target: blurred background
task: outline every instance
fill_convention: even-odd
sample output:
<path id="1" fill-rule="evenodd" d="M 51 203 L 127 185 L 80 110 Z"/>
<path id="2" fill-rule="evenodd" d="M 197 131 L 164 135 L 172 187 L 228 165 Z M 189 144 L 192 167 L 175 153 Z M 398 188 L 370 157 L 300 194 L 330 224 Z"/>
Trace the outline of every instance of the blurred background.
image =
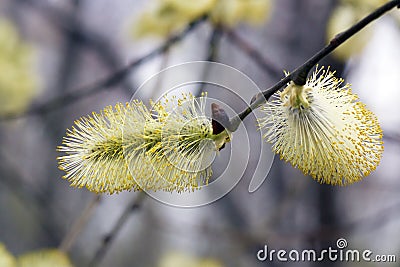
<path id="1" fill-rule="evenodd" d="M 84 189 L 74 189 L 62 178 L 63 172 L 58 169 L 56 147 L 61 144 L 66 129 L 82 116 L 102 110 L 105 106 L 128 101 L 142 83 L 165 67 L 196 60 L 211 60 L 229 65 L 245 73 L 263 90 L 283 78 L 283 70 L 293 70 L 324 46 L 329 38 L 358 20 L 386 1 L 252 0 L 255 4 L 248 7 L 239 0 L 200 1 L 173 11 L 177 0 L 122 0 L 118 1 L 96 0 L 1 0 L 0 5 L 0 171 L 0 240 L 14 256 L 44 248 L 60 248 L 68 254 L 74 266 L 208 266 L 283 266 L 293 264 L 297 266 L 382 266 L 378 263 L 352 262 L 295 263 L 259 262 L 255 254 L 266 245 L 271 249 L 320 249 L 336 246 L 337 238 L 346 238 L 350 249 L 369 249 L 375 254 L 387 254 L 400 255 L 400 241 L 397 235 L 400 225 L 399 167 L 400 123 L 399 111 L 400 87 L 400 10 L 395 10 L 382 17 L 321 63 L 331 68 L 353 85 L 353 89 L 378 117 L 384 132 L 385 151 L 378 169 L 359 183 L 344 187 L 321 185 L 276 157 L 267 179 L 256 193 L 248 193 L 251 172 L 257 162 L 259 151 L 253 148 L 248 168 L 238 185 L 222 199 L 202 207 L 187 209 L 172 207 L 134 192 L 97 196 Z M 246 103 L 238 103 L 228 94 L 206 86 L 205 90 L 213 97 L 232 104 L 236 111 L 242 110 Z M 145 101 L 163 93 L 163 79 L 154 90 L 139 91 L 135 96 Z M 245 122 L 251 136 L 258 136 L 254 118 L 248 117 Z M 241 92 L 241 96 L 249 102 L 253 94 Z M 217 174 L 223 166 L 216 163 L 213 168 Z M 386 263 L 385 266 L 398 266 L 398 263 Z"/>

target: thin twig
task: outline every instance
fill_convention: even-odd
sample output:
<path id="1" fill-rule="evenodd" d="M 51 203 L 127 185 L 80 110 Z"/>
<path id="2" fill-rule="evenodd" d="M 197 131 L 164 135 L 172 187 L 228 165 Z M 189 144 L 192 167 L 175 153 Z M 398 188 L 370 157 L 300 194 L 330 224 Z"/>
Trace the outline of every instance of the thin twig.
<path id="1" fill-rule="evenodd" d="M 216 61 L 218 56 L 219 45 L 221 40 L 222 34 L 222 30 L 220 26 L 218 25 L 216 25 L 213 30 L 208 43 L 208 50 L 207 61 Z"/>
<path id="2" fill-rule="evenodd" d="M 94 211 L 99 204 L 101 199 L 100 195 L 96 195 L 89 203 L 82 213 L 77 219 L 74 223 L 69 232 L 66 234 L 59 247 L 59 249 L 65 252 L 69 251 L 72 245 L 73 245 L 77 238 L 80 233 L 84 228 Z"/>
<path id="3" fill-rule="evenodd" d="M 309 72 L 319 61 L 328 55 L 347 40 L 365 27 L 370 23 L 397 6 L 400 6 L 400 0 L 393 0 L 380 7 L 352 26 L 343 32 L 336 35 L 330 42 L 330 43 L 314 55 L 303 64 L 297 68 L 292 72 L 268 89 L 259 94 L 254 96 L 252 102 L 249 107 L 234 117 L 230 121 L 230 131 L 236 131 L 242 120 L 250 114 L 255 109 L 265 102 L 277 91 L 289 82 L 292 81 L 299 85 L 304 85 L 306 81 Z"/>
<path id="4" fill-rule="evenodd" d="M 68 89 L 74 80 L 75 76 L 79 71 L 82 62 L 81 51 L 82 53 L 81 47 L 72 35 L 63 35 L 61 45 L 61 57 L 58 66 L 56 66 L 55 77 L 50 87 L 55 88 L 54 91 L 56 95 L 63 95 Z M 57 180 L 53 178 L 59 176 L 59 172 L 54 167 L 54 162 L 50 160 L 44 163 L 45 168 L 44 179 L 41 186 L 41 195 L 48 200 L 40 204 L 46 212 L 40 216 L 45 220 L 51 221 L 55 220 L 56 216 L 57 209 L 53 209 L 49 208 L 53 205 L 53 200 L 57 198 L 56 193 L 54 189 L 57 185 Z M 67 114 L 66 114 L 65 110 L 62 112 L 54 113 L 50 116 L 38 118 L 42 121 L 47 143 L 51 146 L 51 150 L 58 145 L 60 136 L 62 136 L 65 130 L 64 126 L 60 122 L 64 121 Z M 85 0 L 73 0 L 70 4 L 71 13 L 73 14 L 70 19 L 76 26 L 81 16 L 82 6 L 83 8 Z M 59 231 L 59 236 L 55 246 L 59 244 L 63 237 L 63 233 Z M 54 221 L 53 224 L 58 223 Z"/>
<path id="5" fill-rule="evenodd" d="M 219 25 L 216 25 L 213 29 L 208 42 L 207 51 L 207 56 L 206 61 L 211 62 L 212 62 L 216 61 L 218 56 L 218 52 L 222 35 L 222 31 Z M 203 81 L 208 81 L 206 80 L 209 75 L 210 68 L 207 67 L 203 69 L 203 72 L 201 78 L 202 83 L 200 83 L 200 86 L 197 94 L 199 97 L 204 90 L 206 85 L 208 84 Z"/>
<path id="6" fill-rule="evenodd" d="M 19 3 L 24 4 L 30 7 L 43 15 L 45 19 L 47 19 L 51 25 L 57 27 L 64 35 L 68 36 L 76 42 L 77 44 L 82 46 L 95 52 L 100 60 L 103 61 L 105 67 L 106 67 L 113 71 L 119 68 L 122 64 L 119 57 L 111 43 L 105 37 L 80 23 L 80 21 L 74 19 L 74 13 L 72 12 L 68 13 L 60 9 L 51 6 L 45 3 L 39 1 L 27 0 L 18 0 Z M 131 92 L 132 87 L 128 81 L 124 82 L 122 86 L 127 92 Z"/>
<path id="7" fill-rule="evenodd" d="M 140 207 L 144 199 L 146 194 L 143 192 L 139 192 L 138 196 L 129 204 L 121 215 L 112 229 L 108 234 L 103 237 L 101 246 L 98 249 L 94 255 L 88 266 L 91 267 L 97 266 L 101 262 L 111 245 L 117 235 L 131 214 L 135 211 L 139 210 Z"/>
<path id="8" fill-rule="evenodd" d="M 306 185 L 302 180 L 298 179 L 287 191 L 284 199 L 280 201 L 279 206 L 280 207 L 276 209 L 268 216 L 268 220 L 267 224 L 272 226 L 279 223 L 284 215 L 287 213 L 294 203 L 296 199 L 300 194 L 300 193 L 304 193 L 306 186 L 304 185 Z"/>
<path id="9" fill-rule="evenodd" d="M 263 70 L 268 73 L 273 77 L 281 77 L 282 73 L 282 69 L 265 57 L 245 39 L 240 36 L 235 30 L 228 28 L 224 28 L 224 32 L 226 33 L 228 39 L 241 50 L 245 53 Z"/>
<path id="10" fill-rule="evenodd" d="M 160 93 L 164 91 L 163 90 L 162 86 L 164 81 L 164 77 L 165 73 L 162 71 L 167 68 L 170 57 L 170 49 L 166 49 L 163 53 L 161 57 L 161 63 L 160 61 L 159 71 L 156 77 L 154 78 L 156 79 L 155 83 L 154 88 L 152 91 L 153 96 L 157 96 L 162 94 Z"/>
<path id="11" fill-rule="evenodd" d="M 142 57 L 132 62 L 124 68 L 117 71 L 110 76 L 93 84 L 93 85 L 74 90 L 70 92 L 60 96 L 41 105 L 33 107 L 24 113 L 11 113 L 1 116 L 0 120 L 5 121 L 32 115 L 40 115 L 69 105 L 77 101 L 102 91 L 109 87 L 110 91 L 115 88 L 110 87 L 118 83 L 126 77 L 132 70 L 153 58 L 161 54 L 170 47 L 185 37 L 189 33 L 195 29 L 198 25 L 206 19 L 206 16 L 203 17 L 192 22 L 179 34 L 168 38 L 165 43 Z"/>
<path id="12" fill-rule="evenodd" d="M 29 184 L 25 181 L 24 176 L 19 167 L 11 161 L 6 153 L 0 149 L 0 175 L 1 173 L 0 182 L 1 186 L 6 186 L 13 194 L 24 202 L 28 204 L 27 209 L 34 214 L 31 216 L 38 216 L 40 221 L 40 227 L 42 228 L 43 234 L 52 243 L 56 243 L 59 236 L 57 228 L 54 224 L 54 221 L 50 220 L 44 216 L 48 211 L 45 207 L 45 203 L 49 200 L 40 191 L 36 184 Z M 56 210 L 62 213 L 62 207 Z"/>
<path id="13" fill-rule="evenodd" d="M 383 136 L 384 140 L 386 139 L 388 141 L 393 142 L 399 144 L 400 144 L 400 134 L 387 131 L 384 131 L 385 134 Z"/>

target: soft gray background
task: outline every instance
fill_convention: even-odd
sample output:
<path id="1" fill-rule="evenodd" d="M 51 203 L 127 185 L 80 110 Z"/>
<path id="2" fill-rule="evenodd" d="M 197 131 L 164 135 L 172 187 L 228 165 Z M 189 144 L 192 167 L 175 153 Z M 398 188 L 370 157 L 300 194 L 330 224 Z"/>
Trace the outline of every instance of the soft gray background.
<path id="1" fill-rule="evenodd" d="M 388 15 L 374 24 L 374 35 L 360 56 L 343 65 L 330 58 L 323 63 L 333 65 L 353 85 L 353 89 L 370 108 L 377 113 L 386 135 L 383 159 L 377 170 L 363 181 L 347 187 L 335 187 L 319 184 L 290 166 L 276 159 L 266 182 L 253 194 L 248 193 L 249 177 L 245 176 L 235 189 L 222 199 L 204 207 L 193 209 L 180 209 L 164 205 L 149 198 L 130 217 L 112 244 L 100 266 L 156 266 L 163 255 L 171 251 L 179 251 L 201 257 L 213 257 L 222 261 L 225 266 L 284 266 L 284 263 L 259 263 L 254 254 L 266 244 L 272 249 L 313 248 L 334 247 L 338 237 L 346 238 L 351 249 L 370 249 L 376 254 L 399 254 L 400 242 L 397 234 L 400 227 L 399 168 L 399 86 L 400 36 L 399 25 Z M 163 61 L 161 56 L 133 70 L 127 78 L 114 87 L 43 116 L 33 116 L 0 124 L 0 240 L 15 254 L 46 247 L 57 247 L 75 220 L 94 196 L 85 189 L 73 189 L 61 178 L 62 174 L 57 168 L 55 147 L 60 144 L 66 128 L 72 127 L 74 119 L 118 102 L 128 101 L 136 88 L 152 75 L 159 71 Z M 94 82 L 108 75 L 161 44 L 162 39 L 133 40 L 129 35 L 129 27 L 145 7 L 146 0 L 122 0 L 118 1 L 2 0 L 0 4 L 0 16 L 14 21 L 22 35 L 36 49 L 37 67 L 42 91 L 33 104 L 44 103 L 56 96 Z M 282 69 L 292 70 L 321 48 L 325 42 L 325 24 L 336 1 L 304 0 L 280 0 L 275 2 L 270 20 L 258 28 L 240 25 L 235 30 L 272 62 Z M 85 266 L 101 243 L 102 237 L 108 233 L 126 206 L 137 194 L 133 192 L 125 192 L 117 195 L 105 196 L 70 251 L 70 255 L 76 266 Z M 259 87 L 266 88 L 280 79 L 267 74 L 223 35 L 215 60 L 233 66 L 253 79 Z M 166 66 L 196 60 L 206 60 L 208 52 L 208 40 L 213 29 L 206 22 L 170 50 Z M 69 32 L 71 19 L 95 41 L 89 44 Z M 251 136 L 258 137 L 253 117 L 246 120 Z M 213 88 L 212 97 L 229 102 L 229 97 Z M 327 263 L 323 266 L 357 266 L 361 263 Z M 147 91 L 139 96 L 145 100 L 158 92 Z M 71 18 L 60 16 L 57 12 L 68 14 Z M 254 151 L 250 164 L 258 157 Z M 304 263 L 300 266 L 318 265 L 315 263 Z M 252 95 L 242 95 L 248 102 Z"/>

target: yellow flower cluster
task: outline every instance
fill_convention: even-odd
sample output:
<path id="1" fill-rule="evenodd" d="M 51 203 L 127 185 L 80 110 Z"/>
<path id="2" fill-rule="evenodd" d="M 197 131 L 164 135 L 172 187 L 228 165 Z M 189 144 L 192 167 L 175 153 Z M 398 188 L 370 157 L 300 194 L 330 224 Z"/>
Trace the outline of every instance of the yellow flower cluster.
<path id="1" fill-rule="evenodd" d="M 4 245 L 0 243 L 0 266 L 3 267 L 55 267 L 53 266 L 62 267 L 73 267 L 67 255 L 59 250 L 55 249 L 45 249 L 24 254 L 16 258 L 9 252 L 7 250 Z"/>
<path id="2" fill-rule="evenodd" d="M 283 92 L 274 93 L 274 100 L 265 104 L 261 110 L 267 115 L 259 121 L 259 126 L 266 129 L 265 137 L 268 142 L 272 144 L 272 148 L 275 153 L 280 154 L 280 158 L 290 162 L 293 166 L 298 168 L 306 175 L 310 175 L 321 183 L 336 185 L 347 185 L 360 180 L 371 173 L 379 164 L 383 151 L 382 131 L 376 117 L 352 92 L 349 84 L 342 86 L 343 80 L 336 78 L 332 72 L 319 68 L 310 76 L 304 86 L 295 85 L 292 81 Z"/>
<path id="3" fill-rule="evenodd" d="M 159 262 L 158 267 L 223 267 L 223 265 L 218 261 L 214 259 L 209 258 L 203 259 L 197 258 L 187 254 L 176 252 L 171 252 L 166 254 L 161 258 Z"/>
<path id="4" fill-rule="evenodd" d="M 73 267 L 73 266 L 68 257 L 65 253 L 59 250 L 55 249 L 46 249 L 32 252 L 22 255 L 17 259 L 18 267 L 56 267 L 54 266 L 61 267 Z"/>
<path id="5" fill-rule="evenodd" d="M 142 37 L 140 36 L 151 35 L 166 36 L 172 33 L 180 30 L 191 21 L 195 20 L 203 15 L 208 14 L 213 22 L 217 24 L 222 24 L 228 26 L 233 26 L 239 23 L 244 22 L 255 24 L 261 24 L 267 17 L 271 8 L 271 0 L 198 0 L 194 1 L 178 0 L 157 0 L 156 4 L 154 8 L 142 14 L 139 20 L 135 22 L 133 31 L 135 36 Z"/>
<path id="6" fill-rule="evenodd" d="M 15 257 L 8 251 L 4 245 L 5 244 L 0 243 L 0 266 L 3 267 L 15 267 L 17 266 Z"/>
<path id="7" fill-rule="evenodd" d="M 191 95 L 185 95 L 181 98 L 164 99 L 165 102 L 151 103 L 153 107 L 150 111 L 142 102 L 136 100 L 125 106 L 117 104 L 114 110 L 111 106 L 106 108 L 101 114 L 94 113 L 75 122 L 75 126 L 67 134 L 58 150 L 66 154 L 59 157 L 59 168 L 67 173 L 64 178 L 70 181 L 72 186 L 79 187 L 85 187 L 94 192 L 99 193 L 107 192 L 111 194 L 125 190 L 137 190 L 192 191 L 207 183 L 211 173 L 211 168 L 207 163 L 218 148 L 215 140 L 219 140 L 220 135 L 214 135 L 210 119 L 205 116 L 205 96 L 197 98 Z"/>
<path id="8" fill-rule="evenodd" d="M 389 1 L 390 0 L 342 0 L 340 1 L 344 4 L 350 4 L 356 6 L 368 8 L 371 10 L 375 9 L 379 7 Z"/>
<path id="9" fill-rule="evenodd" d="M 353 25 L 375 9 L 389 1 L 387 0 L 341 0 L 338 6 L 333 11 L 327 25 L 327 40 L 329 41 L 336 35 Z M 359 32 L 332 52 L 333 54 L 338 60 L 345 61 L 351 57 L 360 53 L 368 42 L 372 35 L 373 29 L 369 24 L 366 28 Z"/>
<path id="10" fill-rule="evenodd" d="M 31 49 L 21 41 L 15 28 L 7 21 L 0 19 L 0 114 L 14 113 L 24 111 L 27 107 L 36 93 L 35 91 L 36 87 L 35 78 L 32 71 L 31 56 Z"/>
<path id="11" fill-rule="evenodd" d="M 214 7 L 210 12 L 211 19 L 217 24 L 220 24 L 228 26 L 234 26 L 239 23 L 243 22 L 253 24 L 255 25 L 263 23 L 267 18 L 271 10 L 271 0 L 219 0 Z"/>

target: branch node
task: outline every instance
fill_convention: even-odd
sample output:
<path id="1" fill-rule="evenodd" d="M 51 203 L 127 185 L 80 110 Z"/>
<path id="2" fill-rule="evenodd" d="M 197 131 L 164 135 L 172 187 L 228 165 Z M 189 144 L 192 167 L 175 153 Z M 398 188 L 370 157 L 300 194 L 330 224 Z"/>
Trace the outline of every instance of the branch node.
<path id="1" fill-rule="evenodd" d="M 301 68 L 297 71 L 294 72 L 292 76 L 292 81 L 297 85 L 298 85 L 302 86 L 306 84 L 307 79 L 309 71 L 309 68 L 307 67 L 305 68 Z"/>
<path id="2" fill-rule="evenodd" d="M 262 92 L 260 92 L 258 93 L 252 97 L 251 102 L 250 100 L 250 105 L 257 101 L 258 99 L 262 98 L 266 99 L 265 98 Z"/>
<path id="3" fill-rule="evenodd" d="M 223 108 L 221 108 L 218 104 L 214 103 L 211 104 L 212 114 L 212 121 L 213 135 L 217 135 L 231 128 L 231 123 L 228 116 Z M 218 149 L 220 150 L 224 148 L 226 144 L 222 144 L 222 146 Z"/>

